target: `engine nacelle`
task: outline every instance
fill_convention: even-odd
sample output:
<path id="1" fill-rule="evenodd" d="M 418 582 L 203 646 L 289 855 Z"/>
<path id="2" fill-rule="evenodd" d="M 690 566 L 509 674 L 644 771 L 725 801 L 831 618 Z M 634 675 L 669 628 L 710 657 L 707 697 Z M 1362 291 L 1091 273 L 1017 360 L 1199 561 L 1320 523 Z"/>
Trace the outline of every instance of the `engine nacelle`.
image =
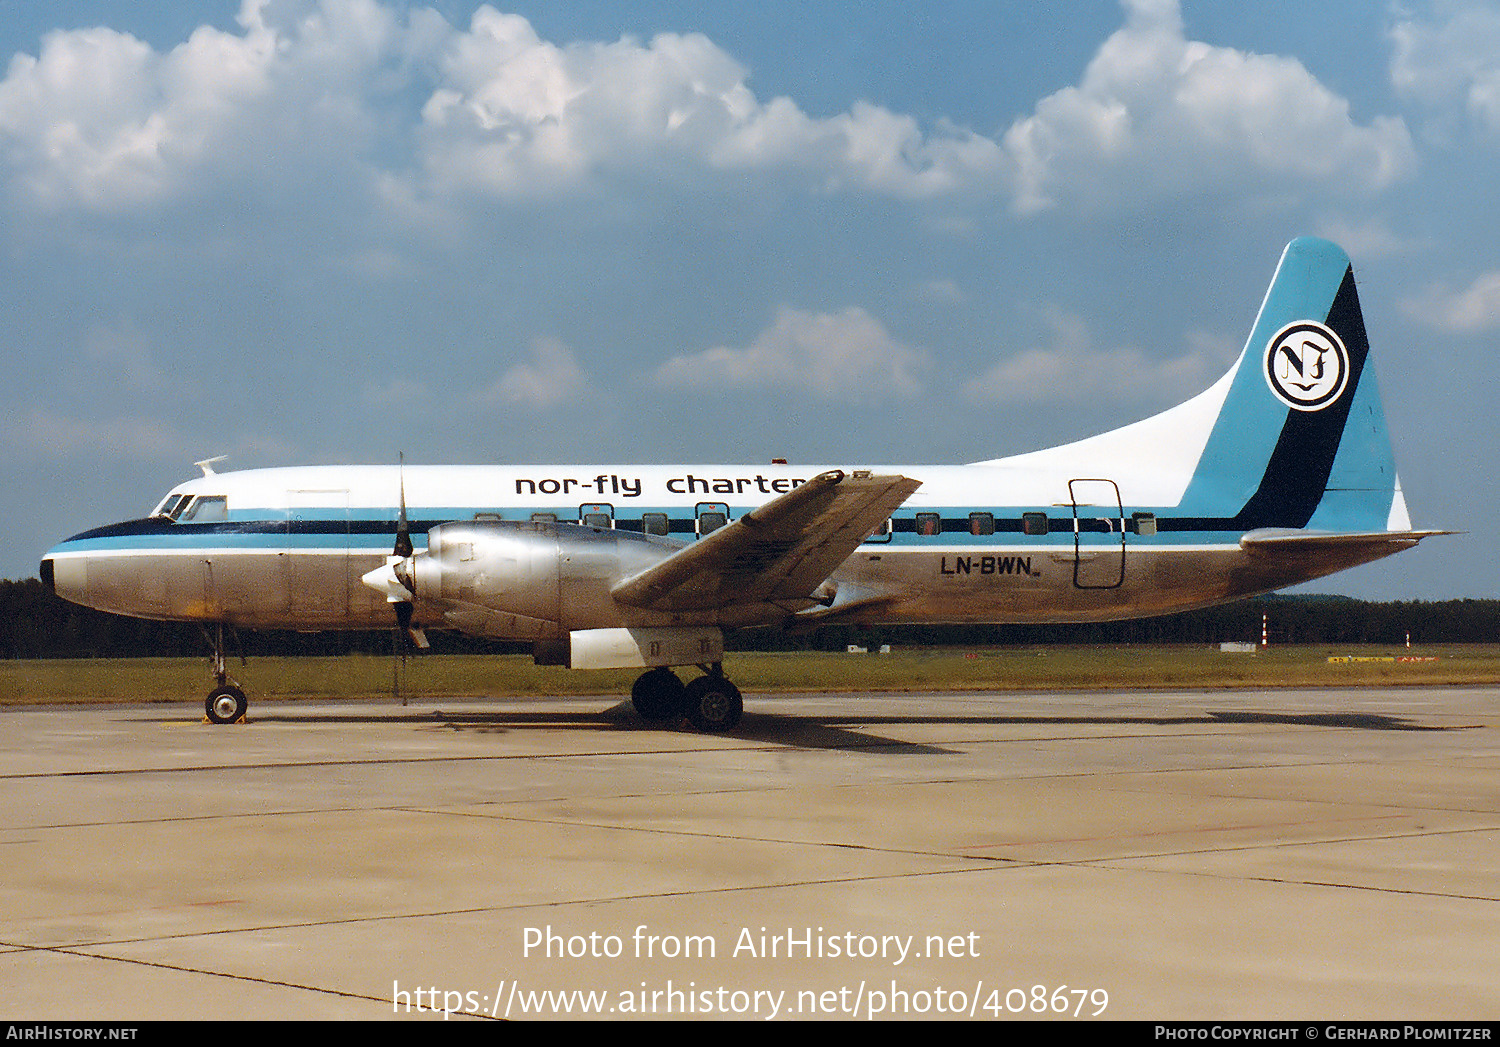
<path id="1" fill-rule="evenodd" d="M 621 612 L 610 594 L 611 587 L 677 551 L 679 544 L 653 536 L 577 525 L 545 522 L 474 521 L 441 524 L 429 531 L 427 551 L 415 557 L 410 570 L 416 600 L 460 604 L 541 622 L 557 623 L 564 630 L 619 626 Z"/>
<path id="2" fill-rule="evenodd" d="M 638 668 L 715 663 L 723 660 L 723 632 L 715 626 L 698 627 L 577 629 L 570 633 L 567 645 L 567 666 L 576 669 Z"/>

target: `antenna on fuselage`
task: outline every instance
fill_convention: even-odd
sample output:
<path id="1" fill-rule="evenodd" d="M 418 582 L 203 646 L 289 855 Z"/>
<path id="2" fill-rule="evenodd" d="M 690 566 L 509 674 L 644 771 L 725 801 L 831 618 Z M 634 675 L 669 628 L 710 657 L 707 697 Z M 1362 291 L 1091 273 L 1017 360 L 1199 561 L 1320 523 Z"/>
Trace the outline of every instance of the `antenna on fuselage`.
<path id="1" fill-rule="evenodd" d="M 204 460 L 194 462 L 194 465 L 201 469 L 204 477 L 216 475 L 216 471 L 213 467 L 216 463 L 224 461 L 228 459 L 228 455 L 220 455 Z"/>

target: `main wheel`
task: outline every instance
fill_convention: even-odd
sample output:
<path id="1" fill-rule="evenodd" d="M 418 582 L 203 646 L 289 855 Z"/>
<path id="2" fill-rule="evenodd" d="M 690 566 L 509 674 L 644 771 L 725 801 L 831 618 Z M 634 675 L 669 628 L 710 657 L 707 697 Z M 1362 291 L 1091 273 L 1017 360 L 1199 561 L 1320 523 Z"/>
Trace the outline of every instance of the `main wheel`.
<path id="1" fill-rule="evenodd" d="M 743 704 L 740 692 L 727 678 L 717 674 L 708 674 L 695 679 L 686 686 L 686 713 L 692 724 L 701 731 L 714 733 L 728 731 L 737 725 L 742 716 Z"/>
<path id="2" fill-rule="evenodd" d="M 208 695 L 205 706 L 207 716 L 214 724 L 231 724 L 241 719 L 245 714 L 248 704 L 246 696 L 239 688 L 232 685 L 224 685 L 214 690 Z"/>
<path id="3" fill-rule="evenodd" d="M 648 721 L 662 721 L 681 714 L 684 708 L 684 686 L 681 681 L 669 668 L 660 667 L 645 672 L 636 679 L 632 687 L 632 703 L 642 718 Z"/>

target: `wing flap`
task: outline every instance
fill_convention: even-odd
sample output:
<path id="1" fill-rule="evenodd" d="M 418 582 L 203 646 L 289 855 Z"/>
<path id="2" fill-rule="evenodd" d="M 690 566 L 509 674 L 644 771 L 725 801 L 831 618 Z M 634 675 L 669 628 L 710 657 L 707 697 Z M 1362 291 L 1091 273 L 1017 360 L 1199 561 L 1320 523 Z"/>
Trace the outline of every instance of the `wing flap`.
<path id="1" fill-rule="evenodd" d="M 611 593 L 617 601 L 635 607 L 666 611 L 699 611 L 758 602 L 808 600 L 819 586 L 921 483 L 899 475 L 877 476 L 833 470 L 825 472 L 634 576 L 616 584 Z"/>

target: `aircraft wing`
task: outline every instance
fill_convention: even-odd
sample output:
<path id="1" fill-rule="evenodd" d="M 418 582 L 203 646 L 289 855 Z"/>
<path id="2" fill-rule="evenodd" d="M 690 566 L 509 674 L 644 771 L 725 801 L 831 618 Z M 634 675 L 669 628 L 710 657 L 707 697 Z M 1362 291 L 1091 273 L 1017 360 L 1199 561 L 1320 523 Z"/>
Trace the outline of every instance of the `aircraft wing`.
<path id="1" fill-rule="evenodd" d="M 818 586 L 921 485 L 919 481 L 897 475 L 879 476 L 833 470 L 821 474 L 612 588 L 617 601 L 636 607 L 666 611 L 706 610 L 742 604 L 811 599 Z"/>

